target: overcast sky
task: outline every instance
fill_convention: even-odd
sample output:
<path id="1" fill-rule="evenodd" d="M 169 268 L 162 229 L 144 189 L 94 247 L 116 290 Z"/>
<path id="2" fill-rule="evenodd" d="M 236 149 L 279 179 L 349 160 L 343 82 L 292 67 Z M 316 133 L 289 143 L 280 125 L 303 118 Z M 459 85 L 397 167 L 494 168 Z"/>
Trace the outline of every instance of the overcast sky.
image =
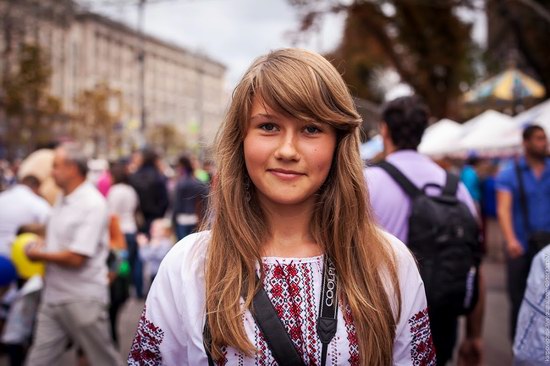
<path id="1" fill-rule="evenodd" d="M 288 34 L 298 28 L 299 20 L 296 10 L 290 6 L 286 0 L 155 0 L 146 5 L 145 20 L 145 28 L 146 32 L 164 40 L 170 41 L 193 51 L 199 51 L 227 66 L 227 90 L 231 90 L 254 59 L 270 50 L 283 47 L 296 46 L 310 49 L 321 53 L 333 50 L 339 43 L 345 18 L 344 14 L 325 17 L 320 33 L 310 35 L 308 40 L 293 44 Z M 109 2 L 109 6 L 94 7 L 93 9 L 107 14 L 113 18 L 120 20 L 133 27 L 138 27 L 136 5 L 122 5 L 138 1 L 117 0 Z M 473 28 L 477 38 L 480 39 L 484 33 L 484 21 L 478 17 L 477 26 Z M 90 0 L 100 2 L 103 0 Z"/>
<path id="2" fill-rule="evenodd" d="M 320 34 L 310 34 L 309 40 L 294 44 L 288 34 L 298 28 L 299 21 L 296 11 L 284 0 L 166 0 L 146 5 L 145 22 L 146 32 L 164 40 L 170 41 L 185 48 L 203 53 L 227 66 L 227 88 L 231 90 L 247 68 L 255 58 L 266 53 L 270 50 L 283 47 L 298 46 L 321 52 L 332 50 L 340 41 L 344 19 L 344 15 L 326 17 Z M 136 7 L 132 5 L 111 5 L 92 8 L 137 28 L 137 16 Z M 121 4 L 128 3 L 124 0 L 119 0 Z"/>

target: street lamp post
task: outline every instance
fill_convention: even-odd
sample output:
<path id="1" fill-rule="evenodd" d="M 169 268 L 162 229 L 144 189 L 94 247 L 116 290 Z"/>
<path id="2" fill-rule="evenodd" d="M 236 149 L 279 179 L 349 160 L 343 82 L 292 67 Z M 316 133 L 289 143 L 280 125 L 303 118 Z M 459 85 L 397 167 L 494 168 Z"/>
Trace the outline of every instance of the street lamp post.
<path id="1" fill-rule="evenodd" d="M 138 21 L 139 43 L 139 52 L 138 56 L 139 68 L 139 96 L 140 118 L 140 132 L 141 144 L 144 145 L 145 143 L 145 132 L 147 124 L 146 118 L 147 116 L 146 106 L 145 85 L 145 44 L 144 21 L 144 13 L 146 0 L 140 0 L 138 6 Z"/>

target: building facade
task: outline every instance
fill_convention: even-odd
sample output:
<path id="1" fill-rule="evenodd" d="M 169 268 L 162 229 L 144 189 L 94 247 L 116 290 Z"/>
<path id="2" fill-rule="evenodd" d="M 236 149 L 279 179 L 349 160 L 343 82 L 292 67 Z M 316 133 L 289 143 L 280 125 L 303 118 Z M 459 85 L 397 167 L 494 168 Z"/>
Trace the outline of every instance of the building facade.
<path id="1" fill-rule="evenodd" d="M 112 127 L 114 133 L 125 137 L 121 140 L 109 140 L 108 144 L 122 143 L 135 146 L 143 144 L 155 129 L 169 131 L 175 138 L 185 140 L 180 145 L 196 151 L 211 143 L 221 121 L 226 104 L 225 81 L 226 67 L 215 60 L 153 37 L 141 34 L 128 26 L 91 12 L 79 12 L 67 2 L 64 21 L 53 21 L 42 13 L 28 11 L 33 7 L 18 9 L 17 13 L 10 9 L 12 16 L 25 19 L 28 26 L 16 37 L 7 38 L 4 32 L 12 30 L 6 28 L 0 29 L 1 37 L 0 48 L 5 50 L 9 42 L 11 47 L 19 42 L 35 42 L 47 51 L 52 71 L 50 93 L 60 100 L 65 114 L 73 117 L 79 115 L 80 97 L 84 91 L 90 91 L 102 84 L 118 96 L 109 101 L 109 109 L 117 120 Z M 0 8 L 0 14 L 6 14 L 6 9 Z M 0 68 L 10 67 L 5 62 Z M 23 4 L 33 0 L 23 0 Z"/>

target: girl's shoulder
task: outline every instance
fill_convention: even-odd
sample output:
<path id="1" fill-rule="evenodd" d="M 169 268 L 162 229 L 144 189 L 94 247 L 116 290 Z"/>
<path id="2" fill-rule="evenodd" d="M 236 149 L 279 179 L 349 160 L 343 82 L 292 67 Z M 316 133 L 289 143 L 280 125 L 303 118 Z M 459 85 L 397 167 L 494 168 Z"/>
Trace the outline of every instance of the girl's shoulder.
<path id="1" fill-rule="evenodd" d="M 402 270 L 411 266 L 416 269 L 417 267 L 416 261 L 412 253 L 406 245 L 399 239 L 395 236 L 383 230 L 380 230 L 382 235 L 386 240 L 389 245 L 390 249 L 393 253 L 395 255 L 396 263 L 398 270 Z"/>
<path id="2" fill-rule="evenodd" d="M 210 240 L 210 231 L 203 231 L 196 233 L 190 234 L 173 245 L 169 252 L 165 256 L 161 264 L 162 270 L 167 272 L 170 277 L 175 276 L 181 280 L 190 279 L 202 278 L 204 274 L 204 265 L 208 244 Z"/>
<path id="3" fill-rule="evenodd" d="M 381 230 L 381 234 L 386 240 L 390 249 L 393 253 L 395 260 L 395 265 L 400 288 L 402 293 L 414 292 L 419 286 L 423 286 L 423 282 L 419 272 L 417 262 L 409 248 L 399 239 L 390 233 Z"/>

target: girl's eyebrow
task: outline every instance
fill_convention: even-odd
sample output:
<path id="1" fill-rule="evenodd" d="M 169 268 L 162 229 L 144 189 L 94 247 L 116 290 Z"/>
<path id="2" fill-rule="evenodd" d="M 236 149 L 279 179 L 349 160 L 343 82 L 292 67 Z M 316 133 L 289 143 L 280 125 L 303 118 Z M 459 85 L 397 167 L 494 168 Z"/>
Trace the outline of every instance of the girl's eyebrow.
<path id="1" fill-rule="evenodd" d="M 260 113 L 255 115 L 250 118 L 250 121 L 252 121 L 256 119 L 265 118 L 271 119 L 276 118 L 276 116 L 271 114 L 268 114 Z"/>

